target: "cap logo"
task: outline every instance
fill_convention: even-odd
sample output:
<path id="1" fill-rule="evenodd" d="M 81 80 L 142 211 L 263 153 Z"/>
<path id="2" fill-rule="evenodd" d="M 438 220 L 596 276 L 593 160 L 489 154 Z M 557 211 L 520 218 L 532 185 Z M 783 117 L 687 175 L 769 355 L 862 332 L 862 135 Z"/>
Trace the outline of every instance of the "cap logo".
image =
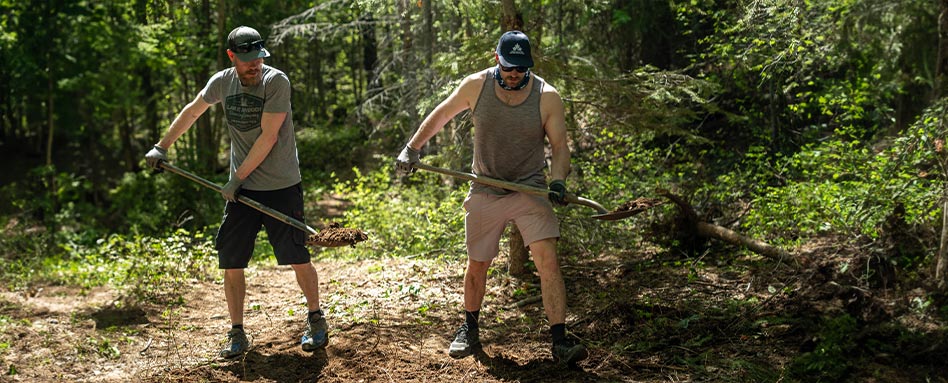
<path id="1" fill-rule="evenodd" d="M 510 54 L 516 54 L 523 55 L 525 54 L 518 42 L 511 49 L 509 53 Z"/>

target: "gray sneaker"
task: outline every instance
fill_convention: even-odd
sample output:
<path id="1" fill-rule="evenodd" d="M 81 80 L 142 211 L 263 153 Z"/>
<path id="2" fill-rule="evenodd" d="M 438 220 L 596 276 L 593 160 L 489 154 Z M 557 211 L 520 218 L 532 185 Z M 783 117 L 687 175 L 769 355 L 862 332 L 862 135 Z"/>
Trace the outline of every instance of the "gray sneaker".
<path id="1" fill-rule="evenodd" d="M 474 350 L 481 347 L 479 339 L 479 329 L 475 327 L 470 330 L 465 322 L 457 331 L 455 339 L 450 345 L 448 354 L 453 358 L 458 359 L 473 354 Z"/>
<path id="2" fill-rule="evenodd" d="M 574 365 L 575 363 L 585 359 L 588 357 L 588 352 L 585 346 L 572 340 L 565 340 L 553 344 L 551 350 L 554 362 L 569 365 Z"/>
<path id="3" fill-rule="evenodd" d="M 227 334 L 228 341 L 226 346 L 220 351 L 219 355 L 224 358 L 232 358 L 246 353 L 250 347 L 250 343 L 243 329 L 232 328 Z"/>
<path id="4" fill-rule="evenodd" d="M 301 339 L 301 347 L 303 351 L 312 352 L 322 348 L 325 348 L 328 343 L 328 326 L 324 317 L 320 316 L 319 318 L 313 321 L 308 321 L 308 326 Z"/>

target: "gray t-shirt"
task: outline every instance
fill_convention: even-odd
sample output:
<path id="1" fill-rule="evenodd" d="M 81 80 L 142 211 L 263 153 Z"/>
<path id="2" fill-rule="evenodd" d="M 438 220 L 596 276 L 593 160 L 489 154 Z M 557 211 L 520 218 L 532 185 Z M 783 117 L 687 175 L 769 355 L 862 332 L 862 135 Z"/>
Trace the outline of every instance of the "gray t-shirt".
<path id="1" fill-rule="evenodd" d="M 228 132 L 231 140 L 230 161 L 230 177 L 234 177 L 236 170 L 247 156 L 254 143 L 262 132 L 261 123 L 262 113 L 288 113 L 279 131 L 277 141 L 268 155 L 243 183 L 242 188 L 249 190 L 264 191 L 281 189 L 300 183 L 301 179 L 290 100 L 291 89 L 289 80 L 283 71 L 263 64 L 263 80 L 255 86 L 246 87 L 241 85 L 235 69 L 231 67 L 213 75 L 201 93 L 204 101 L 212 104 L 223 102 Z"/>

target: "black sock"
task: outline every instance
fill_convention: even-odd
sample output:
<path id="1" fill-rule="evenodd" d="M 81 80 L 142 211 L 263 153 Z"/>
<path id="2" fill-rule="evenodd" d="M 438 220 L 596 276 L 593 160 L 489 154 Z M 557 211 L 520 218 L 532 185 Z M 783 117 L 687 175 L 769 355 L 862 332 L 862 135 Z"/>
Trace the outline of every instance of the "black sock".
<path id="1" fill-rule="evenodd" d="M 561 342 L 565 339 L 565 326 L 564 322 L 559 324 L 553 325 L 550 328 L 552 338 L 552 342 L 555 344 Z"/>
<path id="2" fill-rule="evenodd" d="M 474 311 L 465 311 L 465 323 L 469 329 L 478 328 L 479 310 Z"/>
<path id="3" fill-rule="evenodd" d="M 323 316 L 324 315 L 321 309 L 314 311 L 309 311 L 308 316 L 308 320 L 312 321 L 313 320 Z"/>
<path id="4" fill-rule="evenodd" d="M 242 331 L 244 330 L 243 325 L 241 324 L 232 324 L 232 329 L 238 329 Z"/>

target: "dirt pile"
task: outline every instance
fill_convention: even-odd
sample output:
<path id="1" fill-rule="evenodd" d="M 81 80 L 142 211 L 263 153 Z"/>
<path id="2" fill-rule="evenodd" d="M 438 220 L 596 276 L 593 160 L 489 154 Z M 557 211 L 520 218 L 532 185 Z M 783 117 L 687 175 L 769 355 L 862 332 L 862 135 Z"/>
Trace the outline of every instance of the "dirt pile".
<path id="1" fill-rule="evenodd" d="M 368 236 L 362 231 L 358 229 L 344 228 L 338 223 L 332 223 L 329 227 L 315 234 L 310 235 L 307 241 L 307 245 L 326 247 L 355 246 L 356 243 L 367 240 Z"/>

